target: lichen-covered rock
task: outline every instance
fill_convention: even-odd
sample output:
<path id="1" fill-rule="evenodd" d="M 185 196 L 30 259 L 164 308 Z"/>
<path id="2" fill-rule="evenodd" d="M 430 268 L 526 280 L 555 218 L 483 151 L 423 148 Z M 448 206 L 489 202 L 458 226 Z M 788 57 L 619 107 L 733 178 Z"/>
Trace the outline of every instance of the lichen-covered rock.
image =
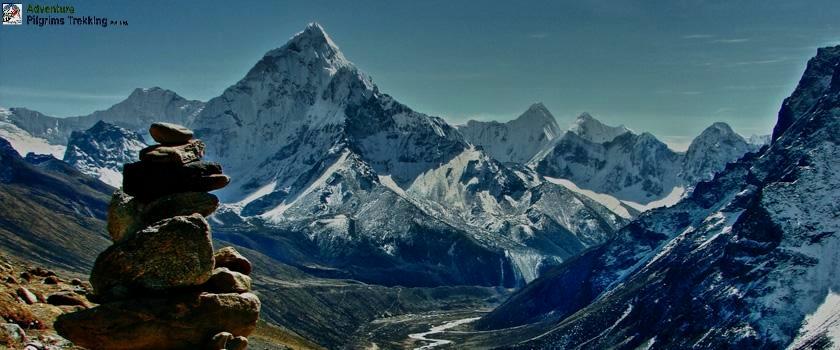
<path id="1" fill-rule="evenodd" d="M 179 216 L 164 220 L 135 233 L 116 243 L 100 254 L 94 265 L 90 279 L 97 302 L 116 300 L 129 297 L 133 294 L 145 291 L 161 291 L 166 289 L 201 285 L 209 279 L 214 265 L 213 254 L 209 225 L 199 213 L 189 216 Z"/>
<path id="2" fill-rule="evenodd" d="M 149 130 L 150 134 L 155 141 L 163 144 L 172 145 L 178 145 L 186 143 L 193 138 L 193 131 L 181 125 L 170 123 L 158 122 L 151 125 Z"/>
<path id="3" fill-rule="evenodd" d="M 197 349 L 206 348 L 210 342 L 212 335 L 227 331 L 234 336 L 247 336 L 255 329 L 260 309 L 260 302 L 256 295 L 249 293 L 239 294 L 235 293 L 225 294 L 180 294 L 170 298 L 142 298 L 108 303 L 93 308 L 59 316 L 55 324 L 56 330 L 64 337 L 70 339 L 77 345 L 92 349 Z"/>
<path id="4" fill-rule="evenodd" d="M 216 268 L 225 267 L 229 269 L 246 275 L 250 275 L 252 268 L 250 261 L 239 253 L 234 247 L 225 247 L 218 250 L 214 255 Z"/>
<path id="5" fill-rule="evenodd" d="M 205 144 L 199 140 L 191 140 L 185 144 L 172 146 L 162 145 L 155 145 L 147 147 L 140 151 L 139 157 L 141 161 L 160 163 L 165 163 L 181 165 L 200 160 L 204 156 L 205 148 Z"/>
<path id="6" fill-rule="evenodd" d="M 107 228 L 113 242 L 117 242 L 121 240 L 126 236 L 139 228 L 140 220 L 137 214 L 139 213 L 138 202 L 133 197 L 127 194 L 121 189 L 117 189 L 112 196 L 108 212 Z"/>

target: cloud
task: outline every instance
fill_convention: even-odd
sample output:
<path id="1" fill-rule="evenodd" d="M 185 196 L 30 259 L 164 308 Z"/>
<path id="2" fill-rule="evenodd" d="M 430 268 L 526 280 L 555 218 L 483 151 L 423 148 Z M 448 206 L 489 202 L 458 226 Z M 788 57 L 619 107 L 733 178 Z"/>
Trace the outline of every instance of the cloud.
<path id="1" fill-rule="evenodd" d="M 750 39 L 746 38 L 731 38 L 727 39 L 717 39 L 710 41 L 713 43 L 722 43 L 727 44 L 742 43 L 750 41 Z"/>
<path id="2" fill-rule="evenodd" d="M 700 95 L 704 93 L 702 91 L 690 90 L 679 90 L 665 89 L 661 89 L 663 90 L 657 90 L 655 94 L 673 95 L 680 95 L 691 96 Z"/>
<path id="3" fill-rule="evenodd" d="M 690 40 L 693 39 L 707 39 L 712 38 L 715 36 L 708 34 L 692 34 L 688 35 L 685 35 L 681 37 L 684 39 Z"/>
<path id="4" fill-rule="evenodd" d="M 788 61 L 790 59 L 786 57 L 779 57 L 781 58 L 767 59 L 763 60 L 743 61 L 733 63 L 732 65 L 736 66 L 753 65 L 759 65 L 770 64 Z"/>
<path id="5" fill-rule="evenodd" d="M 659 137 L 669 148 L 675 151 L 679 152 L 683 152 L 687 150 L 694 137 L 693 136 L 673 135 L 667 135 Z"/>
<path id="6" fill-rule="evenodd" d="M 549 34 L 542 32 L 538 33 L 534 33 L 528 34 L 528 37 L 532 39 L 543 39 L 549 36 L 547 35 Z"/>
<path id="7" fill-rule="evenodd" d="M 4 87 L 0 87 L 0 95 L 6 96 L 25 97 L 66 99 L 85 100 L 108 100 L 123 99 L 127 97 L 128 93 L 119 95 L 111 94 L 102 94 L 60 90 L 38 89 L 2 86 Z"/>

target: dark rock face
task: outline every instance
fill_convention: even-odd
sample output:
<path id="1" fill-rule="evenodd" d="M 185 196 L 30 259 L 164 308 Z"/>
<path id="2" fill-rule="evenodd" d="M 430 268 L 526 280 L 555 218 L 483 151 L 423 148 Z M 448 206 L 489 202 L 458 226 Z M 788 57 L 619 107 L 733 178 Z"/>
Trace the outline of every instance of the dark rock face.
<path id="1" fill-rule="evenodd" d="M 209 226 L 201 215 L 191 215 L 171 218 L 132 234 L 105 250 L 98 258 L 91 273 L 90 280 L 98 300 L 102 301 L 118 299 L 135 292 L 151 291 L 161 291 L 166 289 L 201 285 L 209 279 L 213 264 L 213 252 Z"/>
<path id="2" fill-rule="evenodd" d="M 130 162 L 135 159 L 138 151 L 146 146 L 141 135 L 135 132 L 105 122 L 100 121 L 86 131 L 75 131 L 71 134 L 63 160 L 83 173 L 97 178 L 113 186 L 119 186 L 119 179 L 118 175 L 121 171 L 123 164 Z"/>
<path id="3" fill-rule="evenodd" d="M 139 298 L 104 304 L 94 308 L 60 316 L 55 324 L 56 330 L 77 345 L 92 349 L 203 349 L 215 334 L 224 331 L 240 336 L 247 336 L 255 329 L 261 305 L 259 299 L 252 293 L 231 293 L 223 294 L 201 293 L 191 293 L 165 298 Z"/>

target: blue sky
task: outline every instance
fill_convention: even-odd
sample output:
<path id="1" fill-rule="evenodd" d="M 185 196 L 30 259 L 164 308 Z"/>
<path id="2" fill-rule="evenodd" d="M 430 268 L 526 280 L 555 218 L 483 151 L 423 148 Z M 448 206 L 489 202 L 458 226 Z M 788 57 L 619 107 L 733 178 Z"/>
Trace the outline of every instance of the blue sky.
<path id="1" fill-rule="evenodd" d="M 186 98 L 208 100 L 235 82 L 267 51 L 282 44 L 312 20 L 322 24 L 348 58 L 373 78 L 380 88 L 418 111 L 441 116 L 455 123 L 470 119 L 509 120 L 535 102 L 542 100 L 564 126 L 585 110 L 609 124 L 623 124 L 635 130 L 649 131 L 679 148 L 714 121 L 726 121 L 742 134 L 769 133 L 782 100 L 793 90 L 807 61 L 819 47 L 840 43 L 840 2 L 832 1 L 606 1 L 368 1 L 308 1 L 257 2 L 67 1 L 79 14 L 129 20 L 128 28 L 0 26 L 0 63 L 4 68 L 0 88 L 0 105 L 7 107 L 23 106 L 57 116 L 86 114 L 119 102 L 136 87 L 159 86 L 174 90 Z"/>

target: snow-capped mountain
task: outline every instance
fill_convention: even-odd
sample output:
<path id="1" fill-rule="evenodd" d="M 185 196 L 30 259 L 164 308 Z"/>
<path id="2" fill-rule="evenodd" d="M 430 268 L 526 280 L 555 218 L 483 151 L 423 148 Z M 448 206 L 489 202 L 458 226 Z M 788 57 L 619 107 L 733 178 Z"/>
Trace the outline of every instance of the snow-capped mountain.
<path id="1" fill-rule="evenodd" d="M 587 113 L 578 118 L 569 131 L 540 151 L 529 163 L 538 173 L 572 189 L 587 195 L 623 215 L 627 206 L 639 212 L 676 203 L 700 181 L 708 180 L 728 163 L 736 160 L 748 152 L 755 151 L 761 146 L 749 144 L 725 123 L 714 123 L 693 140 L 686 153 L 679 153 L 672 150 L 650 133 L 637 134 L 622 126 L 614 127 L 605 125 Z"/>
<path id="2" fill-rule="evenodd" d="M 21 155 L 24 156 L 31 152 L 37 154 L 50 154 L 56 157 L 62 157 L 66 147 L 62 145 L 53 145 L 48 143 L 46 139 L 35 137 L 26 131 L 7 121 L 11 112 L 7 109 L 0 107 L 0 137 L 8 141 L 13 148 Z"/>
<path id="3" fill-rule="evenodd" d="M 413 111 L 382 92 L 346 58 L 320 26 L 313 23 L 283 46 L 267 53 L 240 81 L 209 102 L 193 123 L 197 134 L 209 145 L 207 158 L 223 163 L 233 182 L 218 194 L 228 204 L 215 218 L 219 235 L 320 275 L 349 277 L 383 284 L 424 285 L 454 284 L 517 285 L 535 278 L 542 267 L 555 264 L 609 238 L 626 221 L 587 197 L 541 179 L 525 167 L 508 168 L 465 140 L 462 134 L 441 119 Z"/>
<path id="4" fill-rule="evenodd" d="M 170 90 L 155 87 L 147 89 L 136 89 L 124 100 L 105 110 L 94 112 L 88 115 L 63 118 L 52 117 L 24 108 L 11 108 L 8 114 L 0 117 L 0 121 L 9 122 L 26 131 L 35 137 L 44 139 L 54 145 L 66 145 L 72 132 L 90 128 L 99 121 L 104 121 L 145 135 L 150 124 L 157 121 L 163 121 L 186 125 L 190 125 L 196 114 L 202 110 L 204 103 L 199 101 L 187 100 Z"/>
<path id="5" fill-rule="evenodd" d="M 601 143 L 591 141 L 592 135 L 584 132 L 585 138 L 576 132 L 566 132 L 530 163 L 543 176 L 570 180 L 579 187 L 601 193 L 608 194 L 622 200 L 644 205 L 682 191 L 679 175 L 682 156 L 671 150 L 663 143 L 649 133 L 636 134 L 631 132 L 624 132 L 611 140 Z M 593 125 L 601 123 L 584 123 L 584 125 Z"/>
<path id="6" fill-rule="evenodd" d="M 746 153 L 755 150 L 755 146 L 751 145 L 741 136 L 733 131 L 726 123 L 718 122 L 705 129 L 702 133 L 693 140 L 685 154 L 683 161 L 682 176 L 688 185 L 710 179 L 728 163 L 739 158 Z"/>
<path id="7" fill-rule="evenodd" d="M 97 178 L 114 187 L 120 187 L 122 183 L 122 166 L 126 163 L 130 163 L 136 161 L 140 150 L 147 146 L 143 141 L 142 135 L 103 121 L 100 121 L 86 131 L 74 131 L 70 137 L 63 160 L 83 173 Z"/>
<path id="8" fill-rule="evenodd" d="M 748 143 L 753 146 L 757 149 L 761 147 L 770 143 L 771 141 L 771 135 L 768 134 L 764 135 L 760 135 L 754 134 L 747 138 L 746 139 L 747 143 Z"/>
<path id="9" fill-rule="evenodd" d="M 540 150 L 548 145 L 552 140 L 560 135 L 561 131 L 554 117 L 542 103 L 535 103 L 516 119 L 503 123 L 492 121 L 487 122 L 471 120 L 465 124 L 455 126 L 471 144 L 481 146 L 485 152 L 497 160 L 505 163 L 511 162 L 524 164 L 536 155 Z"/>
<path id="10" fill-rule="evenodd" d="M 620 125 L 615 127 L 606 125 L 602 123 L 587 112 L 583 112 L 569 128 L 569 131 L 576 134 L 583 139 L 596 143 L 603 143 L 611 141 L 623 134 L 630 132 L 631 131 L 622 125 Z"/>
<path id="11" fill-rule="evenodd" d="M 750 154 L 728 165 L 709 182 L 701 182 L 687 199 L 672 207 L 650 211 L 620 231 L 614 240 L 547 273 L 482 321 L 485 329 L 524 325 L 501 333 L 493 345 L 517 348 L 700 348 L 830 349 L 840 344 L 840 310 L 837 306 L 840 264 L 840 205 L 840 143 L 840 46 L 819 49 L 815 58 L 811 59 L 794 93 L 784 102 L 774 133 L 774 141 L 759 154 Z M 560 294 L 551 286 L 563 286 Z"/>

